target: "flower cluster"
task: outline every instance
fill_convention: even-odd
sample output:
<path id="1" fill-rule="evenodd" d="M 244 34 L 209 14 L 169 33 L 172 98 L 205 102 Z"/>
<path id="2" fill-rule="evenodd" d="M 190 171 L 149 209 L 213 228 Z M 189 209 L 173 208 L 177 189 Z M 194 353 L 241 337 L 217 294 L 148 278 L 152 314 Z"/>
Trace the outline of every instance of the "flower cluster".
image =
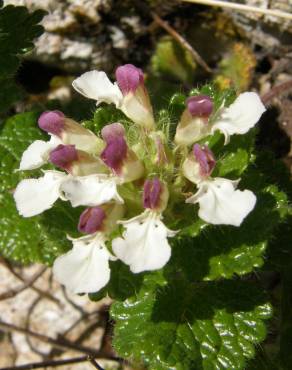
<path id="1" fill-rule="evenodd" d="M 121 123 L 109 122 L 97 135 L 58 111 L 46 111 L 38 119 L 39 127 L 50 135 L 50 141 L 35 140 L 23 153 L 19 170 L 33 170 L 50 162 L 60 170 L 43 170 L 43 177 L 24 179 L 19 183 L 14 193 L 17 209 L 22 216 L 29 217 L 39 214 L 51 208 L 58 198 L 71 203 L 72 207 L 87 206 L 80 216 L 78 230 L 85 235 L 76 239 L 69 238 L 74 246 L 70 251 L 55 260 L 53 268 L 56 279 L 75 293 L 85 293 L 96 292 L 106 285 L 110 278 L 109 261 L 121 260 L 135 273 L 159 269 L 167 263 L 172 253 L 168 239 L 180 232 L 171 230 L 163 223 L 163 213 L 167 221 L 167 214 L 180 203 L 198 204 L 198 216 L 207 223 L 239 226 L 255 205 L 257 197 L 250 191 L 237 189 L 239 181 L 211 176 L 216 164 L 216 159 L 208 146 L 199 143 L 202 139 L 219 131 L 224 135 L 226 145 L 231 135 L 242 135 L 255 125 L 265 109 L 257 94 L 250 92 L 243 93 L 228 107 L 222 106 L 216 109 L 210 96 L 200 95 L 188 97 L 185 109 L 177 126 L 173 142 L 169 140 L 168 133 L 156 125 L 148 93 L 144 84 L 144 75 L 140 69 L 130 64 L 116 68 L 116 82 L 112 83 L 104 72 L 98 71 L 87 72 L 73 82 L 73 86 L 80 94 L 99 103 L 114 104 L 132 122 L 127 131 Z M 130 131 L 136 134 L 130 139 Z"/>

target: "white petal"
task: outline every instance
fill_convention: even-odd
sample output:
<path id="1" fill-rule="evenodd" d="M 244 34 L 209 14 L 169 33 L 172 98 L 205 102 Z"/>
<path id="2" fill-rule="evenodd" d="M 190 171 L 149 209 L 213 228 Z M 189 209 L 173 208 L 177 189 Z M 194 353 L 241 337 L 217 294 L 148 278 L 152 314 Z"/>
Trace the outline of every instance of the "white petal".
<path id="1" fill-rule="evenodd" d="M 76 294 L 85 293 L 91 293 L 96 292 L 102 288 L 108 283 L 110 276 L 109 260 L 111 256 L 106 247 L 102 235 L 98 233 L 85 238 L 73 239 L 73 249 L 56 259 L 53 266 L 53 271 L 55 278 L 69 290 Z"/>
<path id="2" fill-rule="evenodd" d="M 82 205 L 87 206 L 97 206 L 113 200 L 117 201 L 119 203 L 123 203 L 123 200 L 120 196 L 117 191 L 117 187 L 115 179 L 111 177 L 104 175 L 91 175 L 87 176 L 73 177 L 69 177 L 61 184 L 61 190 L 64 194 L 64 198 L 70 201 L 72 206 L 75 207 Z"/>
<path id="3" fill-rule="evenodd" d="M 113 250 L 117 257 L 130 266 L 130 270 L 135 273 L 152 270 L 160 269 L 167 263 L 171 255 L 171 249 L 166 238 L 172 236 L 176 233 L 166 228 L 166 226 L 161 221 L 160 216 L 152 212 L 147 211 L 139 216 L 124 222 L 120 222 L 126 229 L 123 234 L 123 238 L 117 238 L 113 240 L 112 245 Z"/>
<path id="4" fill-rule="evenodd" d="M 35 141 L 23 152 L 19 168 L 19 170 L 32 170 L 40 167 L 46 163 L 48 159 L 49 153 L 52 150 L 56 147 L 61 143 L 60 139 L 53 135 L 48 142 L 40 140 Z"/>
<path id="5" fill-rule="evenodd" d="M 253 92 L 246 92 L 239 95 L 233 104 L 232 104 L 227 108 L 223 110 L 219 118 L 213 125 L 211 129 L 212 133 L 217 130 L 221 131 L 225 137 L 225 143 L 228 143 L 230 135 L 237 134 L 244 134 L 250 130 L 257 123 L 261 116 L 266 110 L 258 95 Z"/>
<path id="6" fill-rule="evenodd" d="M 117 107 L 121 104 L 122 98 L 122 94 L 117 84 L 113 84 L 108 78 L 105 72 L 99 71 L 94 70 L 83 74 L 78 78 L 74 80 L 72 84 L 75 90 L 76 90 L 81 94 L 86 97 L 97 101 L 97 105 L 102 102 L 110 103 L 114 103 Z"/>
<path id="7" fill-rule="evenodd" d="M 153 114 L 151 106 L 144 105 L 143 102 L 138 100 L 135 95 L 131 94 L 129 94 L 124 97 L 121 109 L 127 117 L 131 119 L 134 122 L 143 127 L 150 129 L 154 127 L 154 121 Z"/>
<path id="8" fill-rule="evenodd" d="M 223 224 L 239 226 L 247 215 L 252 211 L 256 203 L 256 196 L 251 191 L 247 190 L 241 191 L 236 189 L 238 181 L 233 181 L 222 178 L 217 178 L 203 182 L 198 185 L 199 190 L 196 194 L 186 200 L 187 203 L 199 203 L 199 217 L 205 221 L 212 224 Z"/>
<path id="9" fill-rule="evenodd" d="M 60 195 L 60 186 L 66 174 L 56 171 L 47 171 L 43 177 L 36 179 L 27 179 L 23 180 L 18 184 L 14 193 L 14 197 L 18 211 L 22 216 L 26 217 L 30 217 L 41 213 L 46 210 L 51 208 Z"/>

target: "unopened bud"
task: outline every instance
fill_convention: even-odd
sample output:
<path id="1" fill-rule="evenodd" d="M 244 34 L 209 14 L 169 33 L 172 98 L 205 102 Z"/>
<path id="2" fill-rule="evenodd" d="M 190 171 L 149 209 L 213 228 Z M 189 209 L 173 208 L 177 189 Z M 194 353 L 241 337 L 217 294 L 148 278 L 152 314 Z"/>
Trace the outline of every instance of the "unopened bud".
<path id="1" fill-rule="evenodd" d="M 101 158 L 105 164 L 109 167 L 118 175 L 119 175 L 124 162 L 127 156 L 127 153 L 128 149 L 127 144 L 123 136 L 119 137 L 116 137 L 110 140 L 107 145 L 106 147 L 101 154 Z"/>
<path id="2" fill-rule="evenodd" d="M 119 87 L 122 92 L 124 98 L 122 103 L 121 110 L 131 119 L 136 123 L 142 126 L 147 130 L 152 130 L 154 126 L 154 120 L 152 108 L 150 101 L 149 96 L 144 84 L 144 76 L 142 70 L 130 64 L 126 64 L 126 65 L 118 67 L 116 71 L 116 76 L 117 82 Z"/>
<path id="3" fill-rule="evenodd" d="M 169 194 L 167 188 L 158 178 L 155 178 L 151 180 L 147 179 L 144 184 L 143 197 L 143 206 L 144 208 L 148 208 L 152 210 L 163 211 L 166 207 L 168 199 Z"/>
<path id="4" fill-rule="evenodd" d="M 143 175 L 144 171 L 144 166 L 139 160 L 136 155 L 128 146 L 124 136 L 125 132 L 124 128 L 121 124 L 117 123 L 112 124 L 108 125 L 103 128 L 101 134 L 107 144 L 105 148 L 101 154 L 101 158 L 106 165 L 113 171 L 113 173 L 121 178 L 121 182 L 126 182 L 133 181 L 139 178 Z"/>
<path id="5" fill-rule="evenodd" d="M 202 95 L 198 95 L 200 96 L 193 96 L 187 99 L 187 102 L 186 102 L 188 110 L 193 117 L 209 117 L 213 110 L 213 103 L 212 99 L 208 96 Z"/>
<path id="6" fill-rule="evenodd" d="M 138 68 L 131 64 L 127 64 L 122 66 L 121 66 L 116 69 L 116 77 L 118 85 L 124 96 L 131 92 L 131 93 L 135 93 L 140 84 L 144 85 L 144 76 L 142 70 Z"/>
<path id="7" fill-rule="evenodd" d="M 58 145 L 55 149 L 50 152 L 49 157 L 50 162 L 60 168 L 68 171 L 69 173 L 72 163 L 73 162 L 78 160 L 78 156 L 77 151 L 74 145 L 64 145 L 60 144 L 62 145 Z"/>
<path id="8" fill-rule="evenodd" d="M 103 127 L 101 131 L 101 135 L 104 141 L 105 141 L 108 143 L 116 138 L 125 136 L 125 130 L 123 125 L 119 123 L 113 123 Z"/>
<path id="9" fill-rule="evenodd" d="M 82 213 L 80 216 L 78 226 L 78 230 L 83 233 L 87 234 L 91 234 L 102 230 L 103 228 L 103 224 L 106 217 L 106 214 L 104 210 L 100 207 L 91 207 L 93 208 L 88 208 L 84 211 Z"/>
<path id="10" fill-rule="evenodd" d="M 73 175 L 74 176 L 84 176 L 96 173 L 104 173 L 106 169 L 104 167 L 100 161 L 89 154 L 83 151 L 77 150 L 74 145 L 62 145 L 62 144 L 50 152 L 49 158 L 51 163 Z"/>
<path id="11" fill-rule="evenodd" d="M 60 135 L 64 128 L 65 117 L 63 113 L 57 110 L 53 111 L 46 111 L 41 114 L 38 120 L 38 124 L 40 128 L 48 133 L 58 136 Z"/>
<path id="12" fill-rule="evenodd" d="M 83 127 L 83 126 L 71 119 L 66 117 L 62 112 L 58 111 L 47 111 L 42 113 L 38 121 L 39 127 L 50 134 L 56 135 L 61 139 L 64 144 L 69 145 L 75 145 L 77 149 L 92 153 L 97 153 L 102 143 L 101 139 L 100 139 L 89 130 Z"/>
<path id="13" fill-rule="evenodd" d="M 213 154 L 209 148 L 205 145 L 201 147 L 199 144 L 195 144 L 192 151 L 185 160 L 182 167 L 183 172 L 184 176 L 194 183 L 197 184 L 204 180 L 210 176 L 216 164 L 215 158 Z"/>
<path id="14" fill-rule="evenodd" d="M 205 145 L 201 146 L 199 144 L 195 144 L 193 148 L 193 153 L 200 167 L 200 174 L 202 177 L 206 177 L 210 176 L 216 164 L 216 161 L 214 155 L 210 149 Z"/>

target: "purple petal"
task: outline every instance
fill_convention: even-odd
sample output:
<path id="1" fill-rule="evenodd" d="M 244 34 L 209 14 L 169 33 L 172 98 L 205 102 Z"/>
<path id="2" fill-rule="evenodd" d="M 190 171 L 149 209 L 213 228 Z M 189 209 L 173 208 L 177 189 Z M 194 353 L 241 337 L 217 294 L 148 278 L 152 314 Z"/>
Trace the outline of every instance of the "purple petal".
<path id="1" fill-rule="evenodd" d="M 194 155 L 200 166 L 200 175 L 203 177 L 211 176 L 210 175 L 214 168 L 216 164 L 216 161 L 214 155 L 210 149 L 205 145 L 201 147 L 199 144 L 195 144 L 193 148 L 193 151 Z"/>
<path id="2" fill-rule="evenodd" d="M 64 127 L 64 122 L 65 118 L 64 114 L 60 111 L 55 110 L 57 111 L 46 111 L 42 113 L 38 120 L 38 124 L 41 129 L 49 133 L 56 135 L 60 135 Z"/>
<path id="3" fill-rule="evenodd" d="M 153 180 L 146 180 L 144 184 L 143 199 L 143 204 L 144 208 L 148 208 L 153 209 L 157 208 L 159 205 L 162 188 L 161 184 L 158 178 L 154 178 Z"/>
<path id="4" fill-rule="evenodd" d="M 123 162 L 127 156 L 127 151 L 128 149 L 127 144 L 123 136 L 119 137 L 116 137 L 109 141 L 106 147 L 101 154 L 101 158 L 107 166 L 111 168 L 113 170 L 118 173 L 120 170 L 122 166 Z"/>
<path id="5" fill-rule="evenodd" d="M 106 125 L 101 131 L 101 135 L 105 142 L 106 141 L 108 143 L 114 139 L 119 137 L 123 137 L 125 134 L 125 130 L 122 124 L 118 123 L 111 123 L 113 124 Z"/>
<path id="6" fill-rule="evenodd" d="M 96 232 L 102 229 L 104 219 L 105 219 L 106 215 L 104 211 L 101 207 L 92 207 L 94 208 L 89 208 L 85 209 L 80 216 L 78 226 L 78 230 L 83 233 L 87 234 L 91 234 Z"/>
<path id="7" fill-rule="evenodd" d="M 208 117 L 212 112 L 213 108 L 213 103 L 212 99 L 208 96 L 201 95 L 199 96 L 193 96 L 187 99 L 187 107 L 191 115 L 194 116 Z"/>
<path id="8" fill-rule="evenodd" d="M 127 64 L 122 66 L 121 66 L 116 69 L 116 79 L 119 87 L 124 95 L 128 94 L 130 92 L 135 92 L 139 85 L 144 83 L 144 76 L 142 70 L 138 68 L 131 64 Z"/>
<path id="9" fill-rule="evenodd" d="M 73 161 L 79 160 L 78 159 L 78 155 L 77 150 L 76 150 L 74 145 L 61 145 L 63 144 L 59 145 L 55 149 L 51 151 L 49 156 L 50 162 L 59 167 L 65 170 L 68 170 Z"/>

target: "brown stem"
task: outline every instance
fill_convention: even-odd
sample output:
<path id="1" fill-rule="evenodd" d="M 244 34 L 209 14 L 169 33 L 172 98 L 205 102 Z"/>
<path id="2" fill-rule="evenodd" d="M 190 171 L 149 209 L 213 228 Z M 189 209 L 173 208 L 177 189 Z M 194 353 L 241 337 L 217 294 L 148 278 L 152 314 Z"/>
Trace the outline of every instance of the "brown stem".
<path id="1" fill-rule="evenodd" d="M 274 98 L 281 95 L 291 89 L 292 89 L 292 80 L 287 80 L 289 81 L 286 81 L 273 87 L 270 91 L 265 94 L 261 96 L 261 98 L 264 104 L 267 104 L 271 102 L 273 98 Z"/>
<path id="2" fill-rule="evenodd" d="M 80 363 L 90 361 L 90 360 L 89 356 L 81 356 L 83 357 L 79 357 L 61 360 L 50 360 L 41 362 L 33 363 L 22 365 L 10 367 L 0 368 L 0 370 L 27 370 L 40 369 L 44 369 L 48 367 L 54 367 Z M 97 368 L 98 369 L 102 369 L 101 367 Z"/>
<path id="3" fill-rule="evenodd" d="M 120 361 L 120 359 L 112 356 L 108 356 L 108 355 L 104 350 L 97 351 L 94 349 L 82 346 L 72 342 L 64 338 L 55 339 L 42 334 L 37 333 L 27 329 L 19 327 L 15 325 L 0 321 L 0 328 L 9 332 L 19 332 L 24 334 L 35 338 L 43 342 L 48 343 L 58 348 L 68 350 L 68 349 L 91 356 L 95 358 L 108 358 L 116 361 Z"/>
<path id="4" fill-rule="evenodd" d="M 28 287 L 30 288 L 36 292 L 38 294 L 43 297 L 48 299 L 55 303 L 59 306 L 61 306 L 61 303 L 58 298 L 55 297 L 48 292 L 41 289 L 32 285 Z M 16 271 L 14 269 L 10 263 L 10 262 L 1 257 L 0 256 L 0 261 L 16 278 L 25 283 L 26 281 L 23 276 Z"/>
<path id="5" fill-rule="evenodd" d="M 96 369 L 100 370 L 104 370 L 94 359 L 93 357 L 89 356 L 88 355 L 88 360 Z"/>
<path id="6" fill-rule="evenodd" d="M 212 70 L 195 49 L 190 45 L 188 41 L 184 38 L 174 29 L 165 21 L 161 18 L 154 12 L 151 12 L 151 15 L 155 22 L 170 34 L 182 47 L 190 52 L 194 59 L 203 69 L 209 73 L 212 73 Z"/>
<path id="7" fill-rule="evenodd" d="M 24 282 L 24 284 L 15 288 L 8 290 L 8 291 L 1 294 L 0 295 L 0 300 L 3 300 L 14 297 L 16 295 L 28 288 L 32 286 L 36 280 L 42 276 L 46 270 L 46 267 L 43 267 L 38 271 L 30 278 Z"/>

